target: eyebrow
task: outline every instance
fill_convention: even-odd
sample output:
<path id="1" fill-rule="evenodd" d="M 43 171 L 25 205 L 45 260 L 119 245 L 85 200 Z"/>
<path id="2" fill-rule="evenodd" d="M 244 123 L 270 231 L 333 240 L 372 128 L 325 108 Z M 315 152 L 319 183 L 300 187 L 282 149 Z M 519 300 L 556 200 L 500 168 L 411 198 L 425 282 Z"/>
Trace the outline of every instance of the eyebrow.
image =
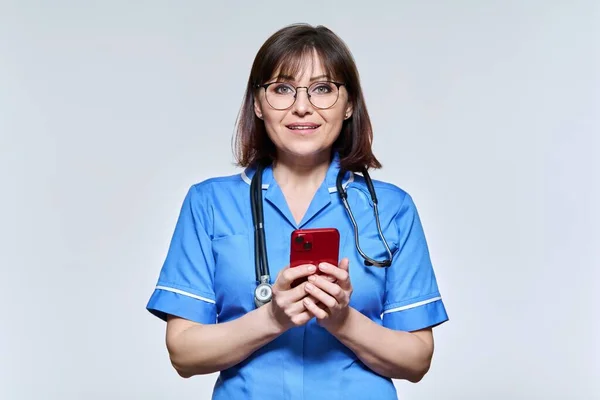
<path id="1" fill-rule="evenodd" d="M 295 81 L 295 78 L 291 76 L 287 75 L 277 75 L 279 76 L 275 77 L 276 80 L 280 80 Z M 322 79 L 327 79 L 331 78 L 329 76 L 324 74 L 325 75 L 321 75 L 313 77 L 310 80 L 310 82 L 313 82 Z"/>

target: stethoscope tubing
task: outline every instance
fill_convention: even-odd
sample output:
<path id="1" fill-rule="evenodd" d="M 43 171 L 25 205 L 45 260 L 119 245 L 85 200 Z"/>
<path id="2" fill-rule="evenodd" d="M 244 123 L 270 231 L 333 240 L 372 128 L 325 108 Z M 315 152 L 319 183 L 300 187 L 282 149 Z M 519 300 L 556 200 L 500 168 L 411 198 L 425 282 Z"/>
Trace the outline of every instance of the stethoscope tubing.
<path id="1" fill-rule="evenodd" d="M 264 226 L 264 217 L 262 193 L 262 177 L 264 166 L 258 163 L 254 176 L 251 181 L 250 190 L 251 209 L 254 227 L 254 251 L 255 271 L 256 279 L 258 286 L 255 292 L 255 303 L 259 306 L 265 304 L 269 301 L 271 296 L 270 277 L 270 273 L 266 248 L 266 242 Z M 372 200 L 377 229 L 380 238 L 383 243 L 387 253 L 388 258 L 382 261 L 378 261 L 371 258 L 364 253 L 360 247 L 358 226 L 347 199 L 348 194 L 342 182 L 344 176 L 346 171 L 340 169 L 336 181 L 337 192 L 340 197 L 353 226 L 354 231 L 355 247 L 363 259 L 366 266 L 372 266 L 386 268 L 391 266 L 393 255 L 385 238 L 382 231 L 379 217 L 378 206 L 378 201 L 372 181 L 366 169 L 360 171 L 365 179 L 366 184 Z M 264 289 L 267 285 L 267 295 L 259 296 L 259 289 Z"/>

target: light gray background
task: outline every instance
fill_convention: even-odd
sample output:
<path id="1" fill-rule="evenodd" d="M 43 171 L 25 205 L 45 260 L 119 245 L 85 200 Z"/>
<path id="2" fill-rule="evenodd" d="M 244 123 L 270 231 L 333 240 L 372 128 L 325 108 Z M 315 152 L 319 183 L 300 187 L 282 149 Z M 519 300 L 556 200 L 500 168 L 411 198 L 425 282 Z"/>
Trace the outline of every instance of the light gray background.
<path id="1" fill-rule="evenodd" d="M 164 324 L 143 310 L 157 278 L 183 197 L 189 185 L 211 176 L 235 173 L 229 145 L 252 59 L 261 43 L 280 26 L 299 21 L 328 25 L 346 41 L 356 57 L 375 130 L 375 152 L 386 167 L 373 175 L 397 184 L 413 194 L 424 222 L 440 286 L 451 320 L 435 331 L 436 353 L 431 371 L 419 385 L 396 382 L 402 399 L 600 399 L 599 298 L 599 210 L 599 13 L 597 1 L 404 1 L 375 6 L 375 2 L 265 2 L 45 1 L 0 1 L 0 298 L 3 315 L 0 332 L 0 399 L 206 399 L 217 375 L 181 380 L 170 366 L 164 344 Z"/>

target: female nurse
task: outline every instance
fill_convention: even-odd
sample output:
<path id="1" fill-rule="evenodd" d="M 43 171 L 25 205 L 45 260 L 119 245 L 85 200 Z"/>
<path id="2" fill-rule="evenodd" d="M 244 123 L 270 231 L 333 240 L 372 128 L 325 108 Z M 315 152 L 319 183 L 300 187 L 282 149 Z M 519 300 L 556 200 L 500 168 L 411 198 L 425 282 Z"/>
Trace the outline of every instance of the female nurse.
<path id="1" fill-rule="evenodd" d="M 172 365 L 182 377 L 219 372 L 212 399 L 345 399 L 398 399 L 392 378 L 418 382 L 429 370 L 434 350 L 432 328 L 448 320 L 436 281 L 420 219 L 410 194 L 390 183 L 372 181 L 378 199 L 379 227 L 374 216 L 375 206 L 362 170 L 382 167 L 371 150 L 372 130 L 353 57 L 342 40 L 327 28 L 298 24 L 283 28 L 271 36 L 258 51 L 251 70 L 238 123 L 236 146 L 238 162 L 244 171 L 237 175 L 212 178 L 191 186 L 183 202 L 169 249 L 147 309 L 166 322 L 166 343 Z M 340 265 L 324 264 L 289 268 L 291 232 L 297 228 L 333 228 L 340 230 Z M 272 300 L 261 307 L 255 304 L 254 228 L 250 199 L 250 183 L 259 165 L 263 167 L 261 187 L 266 248 L 271 271 Z M 341 200 L 336 179 L 339 172 L 357 228 L 360 249 L 371 259 L 380 260 L 392 255 L 390 267 L 367 266 L 355 243 L 354 225 Z M 379 234 L 379 228 L 387 241 L 389 254 Z M 304 277 L 302 285 L 291 283 Z"/>

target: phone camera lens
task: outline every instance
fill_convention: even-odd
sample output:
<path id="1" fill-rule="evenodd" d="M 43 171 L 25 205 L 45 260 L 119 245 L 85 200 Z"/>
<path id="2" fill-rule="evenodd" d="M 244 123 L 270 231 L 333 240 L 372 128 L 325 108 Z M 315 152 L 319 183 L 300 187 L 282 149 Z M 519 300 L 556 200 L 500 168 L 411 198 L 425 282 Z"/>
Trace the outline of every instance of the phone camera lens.
<path id="1" fill-rule="evenodd" d="M 305 242 L 303 246 L 305 250 L 310 250 L 312 247 L 312 243 L 310 242 Z"/>
<path id="2" fill-rule="evenodd" d="M 301 236 L 298 236 L 295 238 L 295 242 L 299 244 L 303 242 L 304 240 L 305 239 Z"/>

